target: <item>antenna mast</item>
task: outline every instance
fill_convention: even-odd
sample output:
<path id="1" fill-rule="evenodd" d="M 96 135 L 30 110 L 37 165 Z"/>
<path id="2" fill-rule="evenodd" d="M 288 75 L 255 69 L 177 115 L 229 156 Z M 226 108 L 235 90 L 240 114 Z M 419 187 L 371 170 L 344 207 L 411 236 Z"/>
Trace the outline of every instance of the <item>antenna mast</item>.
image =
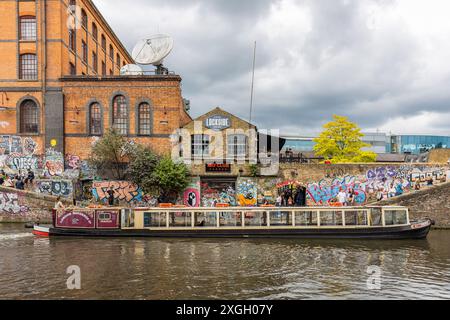
<path id="1" fill-rule="evenodd" d="M 254 88 L 255 67 L 256 57 L 256 46 L 257 44 L 255 40 L 254 44 L 253 63 L 252 77 L 251 90 L 250 109 L 249 123 L 253 122 L 252 121 L 253 104 Z"/>

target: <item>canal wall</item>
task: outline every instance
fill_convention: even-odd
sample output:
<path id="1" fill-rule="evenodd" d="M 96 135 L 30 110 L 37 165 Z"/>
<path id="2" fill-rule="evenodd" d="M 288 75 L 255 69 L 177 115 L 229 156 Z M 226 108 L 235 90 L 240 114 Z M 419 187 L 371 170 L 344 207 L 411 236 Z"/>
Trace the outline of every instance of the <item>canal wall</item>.
<path id="1" fill-rule="evenodd" d="M 431 217 L 436 223 L 436 228 L 441 228 L 450 229 L 450 182 L 442 184 L 428 187 L 425 189 L 382 201 L 377 203 L 377 205 L 396 205 L 405 206 L 409 208 L 412 220 L 425 217 Z"/>
<path id="2" fill-rule="evenodd" d="M 23 191 L 11 188 L 1 187 L 0 185 L 0 222 L 11 222 L 15 223 L 22 222 L 39 221 L 43 223 L 47 223 L 51 222 L 51 213 L 55 203 L 56 197 L 33 192 L 27 191 Z"/>

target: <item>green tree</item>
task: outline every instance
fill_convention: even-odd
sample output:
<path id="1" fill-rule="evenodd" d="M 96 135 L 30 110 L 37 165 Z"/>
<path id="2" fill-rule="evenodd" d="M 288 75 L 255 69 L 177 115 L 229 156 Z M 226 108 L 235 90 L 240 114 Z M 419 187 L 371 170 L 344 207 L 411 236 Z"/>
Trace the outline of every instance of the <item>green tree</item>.
<path id="1" fill-rule="evenodd" d="M 154 171 L 160 160 L 158 156 L 153 152 L 151 148 L 141 145 L 136 145 L 132 153 L 129 155 L 130 161 L 128 168 L 126 172 L 132 182 L 133 182 L 142 188 L 143 191 L 147 194 L 154 193 L 156 188 L 155 188 L 153 176 Z"/>
<path id="2" fill-rule="evenodd" d="M 114 129 L 109 129 L 103 137 L 98 140 L 92 147 L 90 157 L 88 161 L 91 166 L 96 169 L 98 173 L 105 175 L 105 173 L 110 172 L 115 179 L 122 180 L 125 178 L 125 171 L 126 165 L 129 159 L 129 155 L 133 152 L 134 145 L 128 141 Z"/>
<path id="3" fill-rule="evenodd" d="M 371 146 L 361 140 L 363 136 L 357 124 L 350 122 L 347 117 L 334 115 L 332 121 L 324 125 L 324 130 L 318 138 L 314 139 L 315 144 L 314 149 L 316 154 L 325 158 L 325 161 L 330 161 L 333 163 L 345 163 L 368 162 L 376 162 L 376 153 L 369 151 L 362 151 L 362 148 Z"/>
<path id="4" fill-rule="evenodd" d="M 179 193 L 186 188 L 190 181 L 190 174 L 189 170 L 185 164 L 181 162 L 175 162 L 169 157 L 164 157 L 160 159 L 153 172 L 151 178 L 153 185 L 159 192 L 161 198 L 163 202 L 171 202 L 170 200 L 178 196 Z"/>

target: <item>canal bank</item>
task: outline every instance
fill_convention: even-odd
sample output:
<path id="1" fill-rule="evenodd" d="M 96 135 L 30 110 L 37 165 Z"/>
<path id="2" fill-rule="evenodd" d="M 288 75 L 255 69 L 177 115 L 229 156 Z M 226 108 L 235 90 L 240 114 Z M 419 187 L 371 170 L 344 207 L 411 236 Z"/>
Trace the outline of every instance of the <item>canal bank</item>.
<path id="1" fill-rule="evenodd" d="M 241 299 L 450 299 L 449 287 L 450 279 L 450 231 L 432 231 L 426 240 L 406 241 L 289 240 L 173 239 L 68 239 L 63 238 L 47 239 L 34 237 L 20 225 L 0 224 L 0 248 L 2 255 L 0 262 L 0 277 L 11 281 L 0 281 L 0 296 L 4 299 L 216 299 L 237 300 Z M 68 278 L 67 267 L 80 266 L 81 276 L 81 290 L 67 290 L 66 283 Z M 381 290 L 370 290 L 367 286 L 369 266 L 381 268 Z"/>

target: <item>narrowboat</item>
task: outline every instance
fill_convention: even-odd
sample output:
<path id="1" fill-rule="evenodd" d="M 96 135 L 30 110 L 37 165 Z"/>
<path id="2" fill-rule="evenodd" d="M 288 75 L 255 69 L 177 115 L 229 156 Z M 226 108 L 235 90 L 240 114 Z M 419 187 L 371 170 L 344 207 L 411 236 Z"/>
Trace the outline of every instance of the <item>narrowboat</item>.
<path id="1" fill-rule="evenodd" d="M 309 238 L 342 239 L 422 239 L 426 238 L 434 221 L 427 218 L 416 221 L 410 221 L 408 207 L 373 207 L 294 207 L 285 208 L 271 207 L 246 208 L 242 207 L 225 208 L 197 208 L 179 207 L 157 208 L 71 208 L 53 211 L 53 226 L 34 226 L 34 233 L 39 236 L 112 237 L 160 237 L 183 238 Z"/>

